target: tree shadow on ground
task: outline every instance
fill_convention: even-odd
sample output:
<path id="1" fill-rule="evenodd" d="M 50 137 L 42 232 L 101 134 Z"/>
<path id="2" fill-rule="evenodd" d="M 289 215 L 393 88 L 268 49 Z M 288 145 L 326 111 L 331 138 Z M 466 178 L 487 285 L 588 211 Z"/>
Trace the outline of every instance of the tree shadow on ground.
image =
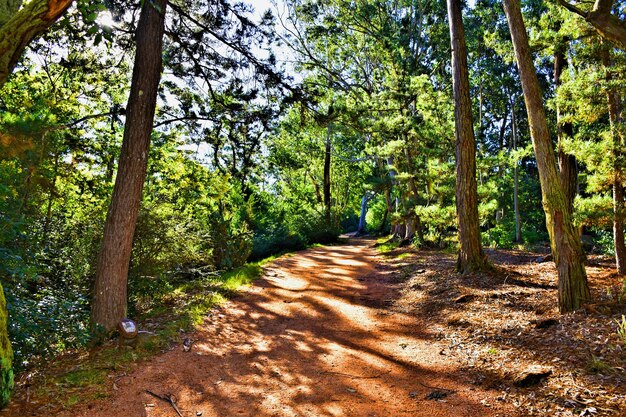
<path id="1" fill-rule="evenodd" d="M 576 411 L 576 416 L 594 403 L 600 415 L 621 415 L 626 409 L 626 377 L 622 370 L 624 358 L 623 345 L 616 332 L 616 324 L 626 309 L 615 294 L 615 289 L 620 287 L 621 279 L 610 270 L 611 264 L 597 257 L 592 259 L 587 269 L 595 303 L 586 310 L 559 316 L 557 309 L 556 271 L 553 262 L 537 263 L 538 255 L 515 251 L 492 251 L 488 254 L 495 266 L 495 271 L 461 276 L 454 271 L 455 259 L 453 255 L 435 251 L 411 251 L 400 260 L 388 262 L 386 267 L 398 274 L 404 274 L 408 264 L 414 264 L 421 271 L 404 278 L 397 290 L 398 296 L 393 305 L 394 310 L 413 315 L 435 327 L 439 339 L 448 343 L 444 354 L 463 359 L 476 378 L 484 387 L 510 391 L 518 394 L 517 402 L 526 404 L 526 412 L 534 408 L 550 415 L 568 415 Z M 530 367 L 539 365 L 552 370 L 551 376 L 537 387 L 520 389 L 513 386 L 512 381 Z"/>
<path id="2" fill-rule="evenodd" d="M 151 361 L 139 372 L 132 385 L 135 411 L 145 413 L 144 404 L 152 400 L 137 388 L 175 393 L 180 408 L 188 412 L 201 412 L 203 416 L 245 415 L 250 416 L 458 416 L 494 415 L 499 408 L 488 408 L 480 401 L 494 396 L 468 383 L 469 376 L 437 353 L 435 333 L 429 327 L 420 325 L 413 315 L 390 312 L 389 307 L 398 297 L 389 285 L 392 275 L 373 269 L 376 254 L 365 247 L 371 241 L 360 241 L 355 245 L 311 249 L 276 261 L 244 296 L 212 314 L 198 330 L 192 353 L 176 349 L 166 355 L 163 361 Z M 108 402 L 106 411 L 91 407 L 89 416 L 107 415 L 113 405 Z M 426 398 L 436 390 L 446 397 L 444 402 Z"/>

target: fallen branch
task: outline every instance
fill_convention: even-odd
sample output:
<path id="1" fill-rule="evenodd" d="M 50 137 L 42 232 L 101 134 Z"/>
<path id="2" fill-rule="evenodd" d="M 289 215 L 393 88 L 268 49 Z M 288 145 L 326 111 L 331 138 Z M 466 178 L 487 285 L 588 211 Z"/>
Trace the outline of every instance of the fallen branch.
<path id="1" fill-rule="evenodd" d="M 180 411 L 177 406 L 173 396 L 170 394 L 166 395 L 168 396 L 163 396 L 146 389 L 145 392 L 157 398 L 170 404 L 174 409 L 180 417 L 184 417 Z"/>

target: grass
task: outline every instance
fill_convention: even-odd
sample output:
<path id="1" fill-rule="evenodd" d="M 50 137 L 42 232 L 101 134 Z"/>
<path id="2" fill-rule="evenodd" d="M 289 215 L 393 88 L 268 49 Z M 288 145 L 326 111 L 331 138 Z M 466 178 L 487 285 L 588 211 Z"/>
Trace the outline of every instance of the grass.
<path id="1" fill-rule="evenodd" d="M 61 376 L 58 380 L 57 384 L 70 388 L 81 388 L 90 385 L 95 385 L 104 383 L 106 376 L 106 371 L 99 369 L 80 369 Z"/>
<path id="2" fill-rule="evenodd" d="M 387 254 L 393 251 L 399 246 L 399 242 L 391 236 L 387 236 L 382 238 L 377 239 L 376 249 L 382 254 Z"/>
<path id="3" fill-rule="evenodd" d="M 54 404 L 64 409 L 75 405 L 81 402 L 107 397 L 107 371 L 103 369 L 95 363 L 87 363 L 81 369 L 65 372 L 61 371 L 49 380 L 46 380 L 44 384 L 38 385 L 34 393 L 34 397 L 44 397 L 48 403 Z"/>
<path id="4" fill-rule="evenodd" d="M 181 331 L 187 331 L 200 324 L 211 310 L 234 296 L 242 287 L 249 286 L 253 281 L 261 276 L 263 266 L 276 258 L 270 257 L 258 262 L 250 263 L 222 274 L 218 277 L 205 278 L 181 284 L 170 293 L 158 300 L 151 306 L 147 316 L 166 324 L 157 330 L 157 336 L 148 343 L 158 349 L 170 343 L 170 341 L 177 337 Z M 162 312 L 162 315 L 155 314 L 155 311 Z"/>
<path id="5" fill-rule="evenodd" d="M 600 357 L 592 356 L 588 363 L 586 368 L 589 373 L 594 374 L 606 374 L 612 372 L 613 368 L 608 364 Z"/>
<path id="6" fill-rule="evenodd" d="M 499 353 L 497 349 L 492 347 L 486 350 L 486 353 L 489 355 L 495 355 Z"/>

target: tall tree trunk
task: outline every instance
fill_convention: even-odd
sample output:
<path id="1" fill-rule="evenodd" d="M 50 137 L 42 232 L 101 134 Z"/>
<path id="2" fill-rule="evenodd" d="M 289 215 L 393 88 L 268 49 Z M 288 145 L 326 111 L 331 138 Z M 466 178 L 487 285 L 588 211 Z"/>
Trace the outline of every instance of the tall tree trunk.
<path id="1" fill-rule="evenodd" d="M 377 230 L 379 234 L 383 233 L 388 218 L 392 216 L 393 210 L 393 205 L 391 197 L 391 188 L 393 187 L 393 183 L 390 179 L 389 186 L 384 186 L 384 194 L 386 206 L 386 210 L 383 214 L 383 218 L 380 225 Z M 376 157 L 375 159 L 378 170 L 381 175 L 380 180 L 385 181 L 386 174 L 382 159 L 380 157 Z"/>
<path id="2" fill-rule="evenodd" d="M 107 332 L 115 328 L 118 321 L 127 314 L 127 291 L 128 271 L 131 254 L 133 237 L 147 168 L 147 162 L 156 103 L 157 92 L 162 68 L 162 51 L 164 28 L 164 18 L 167 0 L 151 0 L 143 3 L 136 34 L 136 54 L 130 93 L 127 108 L 126 121 L 118 171 L 105 225 L 103 241 L 97 264 L 92 316 L 94 328 L 100 326 Z"/>
<path id="3" fill-rule="evenodd" d="M 577 163 L 576 158 L 572 155 L 566 154 L 564 150 L 564 142 L 566 138 L 573 136 L 573 125 L 569 122 L 563 122 L 561 110 L 559 105 L 557 105 L 557 152 L 561 183 L 566 198 L 567 208 L 571 216 L 573 212 L 573 205 L 577 190 Z M 554 61 L 554 79 L 557 89 L 561 84 L 561 74 L 567 68 L 568 64 L 565 52 L 565 48 L 566 44 L 559 44 L 556 49 Z"/>
<path id="4" fill-rule="evenodd" d="M 392 222 L 390 233 L 396 237 L 400 237 L 400 227 L 399 223 L 393 224 L 395 219 L 393 218 L 393 214 L 398 212 L 399 208 L 399 197 L 396 196 L 394 200 L 391 197 L 391 189 L 395 184 L 395 180 L 396 172 L 394 166 L 394 162 L 393 157 L 389 156 L 386 160 L 390 182 L 391 185 L 388 192 L 386 195 L 388 210 L 388 217 L 391 217 L 391 224 Z"/>
<path id="5" fill-rule="evenodd" d="M 457 270 L 462 273 L 468 273 L 487 268 L 489 265 L 482 249 L 477 204 L 476 163 L 475 159 L 476 147 L 473 129 L 467 60 L 467 55 L 460 0 L 447 0 L 452 55 L 453 86 L 455 105 L 456 149 L 457 176 L 456 181 L 456 197 L 457 215 L 459 227 L 459 254 L 457 264 Z"/>
<path id="6" fill-rule="evenodd" d="M 515 243 L 522 243 L 521 219 L 519 205 L 519 162 L 516 160 L 514 170 L 514 204 L 515 226 Z M 513 146 L 513 150 L 516 150 L 517 146 L 517 122 L 515 112 L 515 104 L 514 99 L 511 99 L 511 119 L 512 127 L 511 125 L 512 132 Z"/>
<path id="7" fill-rule="evenodd" d="M 357 230 L 357 235 L 362 235 L 366 233 L 366 218 L 368 198 L 367 193 L 365 193 L 362 198 L 360 215 L 359 220 L 359 222 Z"/>
<path id="8" fill-rule="evenodd" d="M 620 127 L 622 115 L 622 111 L 621 98 L 614 88 L 610 88 L 612 66 L 610 52 L 607 45 L 602 45 L 601 58 L 606 74 L 606 80 L 609 86 L 606 92 L 611 130 L 612 140 L 613 176 L 613 207 L 614 211 L 613 222 L 613 226 L 614 248 L 617 272 L 621 275 L 626 275 L 626 248 L 624 232 L 624 228 L 626 217 L 624 202 L 624 194 L 623 183 L 624 179 L 623 154 L 624 139 Z"/>
<path id="9" fill-rule="evenodd" d="M 325 143 L 325 157 L 324 161 L 323 184 L 324 203 L 325 209 L 325 222 L 326 226 L 331 226 L 331 181 L 330 177 L 331 165 L 331 145 L 332 123 L 329 122 L 327 129 L 327 133 Z"/>
<path id="10" fill-rule="evenodd" d="M 522 16 L 519 0 L 504 0 L 504 8 L 510 30 L 523 88 L 529 123 L 540 179 L 542 194 L 542 202 L 546 216 L 546 224 L 550 239 L 552 252 L 558 271 L 558 298 L 559 308 L 562 313 L 576 310 L 591 298 L 584 265 L 584 256 L 580 240 L 573 226 L 572 219 L 568 209 L 565 193 L 562 189 L 553 147 L 548 128 L 539 85 L 528 43 L 528 38 Z"/>
<path id="11" fill-rule="evenodd" d="M 30 0 L 20 8 L 21 1 L 13 1 L 9 6 L 5 4 L 0 12 L 0 87 L 4 84 L 28 45 L 50 27 L 68 8 L 74 0 Z"/>

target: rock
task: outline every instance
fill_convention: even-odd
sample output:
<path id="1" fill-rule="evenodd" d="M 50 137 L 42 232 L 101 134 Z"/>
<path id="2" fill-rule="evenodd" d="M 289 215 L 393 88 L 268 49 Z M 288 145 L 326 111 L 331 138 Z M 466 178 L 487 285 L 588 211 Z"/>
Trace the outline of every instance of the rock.
<path id="1" fill-rule="evenodd" d="M 426 399 L 437 400 L 443 399 L 449 395 L 449 391 L 434 390 L 426 396 Z"/>
<path id="2" fill-rule="evenodd" d="M 514 384 L 515 386 L 524 388 L 536 385 L 546 378 L 552 373 L 552 369 L 538 366 L 534 366 L 529 368 L 523 372 L 515 379 Z"/>

